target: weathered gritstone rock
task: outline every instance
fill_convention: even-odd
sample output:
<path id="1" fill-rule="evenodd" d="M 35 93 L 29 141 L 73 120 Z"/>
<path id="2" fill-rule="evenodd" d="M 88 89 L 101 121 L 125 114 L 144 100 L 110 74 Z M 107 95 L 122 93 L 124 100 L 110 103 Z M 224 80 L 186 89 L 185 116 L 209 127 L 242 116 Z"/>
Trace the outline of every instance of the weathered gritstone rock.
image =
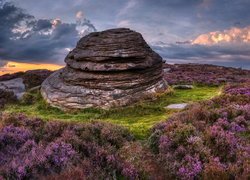
<path id="1" fill-rule="evenodd" d="M 70 52 L 65 59 L 67 66 L 64 68 L 55 72 L 43 82 L 41 90 L 44 99 L 51 105 L 65 110 L 70 109 L 82 109 L 92 107 L 97 107 L 107 109 L 114 107 L 129 105 L 142 99 L 151 97 L 156 93 L 163 93 L 167 88 L 167 84 L 163 79 L 162 62 L 162 58 L 149 47 L 140 34 L 129 29 L 122 28 L 118 29 L 113 29 L 101 32 L 92 33 L 82 38 L 78 43 L 75 49 Z"/>
<path id="2" fill-rule="evenodd" d="M 5 81 L 1 81 L 0 84 L 0 89 L 4 90 L 5 91 L 13 92 L 15 97 L 20 100 L 25 92 L 25 86 L 23 82 L 23 79 L 21 78 L 16 78 L 14 79 L 13 79 Z"/>
<path id="3" fill-rule="evenodd" d="M 173 109 L 180 110 L 185 108 L 189 105 L 186 103 L 181 103 L 179 104 L 171 104 L 165 107 L 165 109 Z"/>

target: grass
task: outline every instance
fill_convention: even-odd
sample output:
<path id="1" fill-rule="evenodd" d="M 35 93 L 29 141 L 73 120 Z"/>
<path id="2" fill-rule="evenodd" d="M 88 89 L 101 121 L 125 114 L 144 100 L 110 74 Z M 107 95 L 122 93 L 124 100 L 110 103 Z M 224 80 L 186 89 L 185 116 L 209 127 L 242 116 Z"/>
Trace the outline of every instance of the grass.
<path id="1" fill-rule="evenodd" d="M 186 90 L 174 90 L 173 92 L 164 94 L 153 101 L 140 102 L 132 106 L 117 109 L 107 110 L 95 109 L 91 108 L 76 112 L 64 112 L 58 109 L 51 107 L 43 101 L 39 94 L 35 103 L 31 105 L 17 104 L 8 105 L 4 111 L 10 113 L 24 113 L 29 116 L 33 116 L 41 118 L 45 120 L 49 120 L 54 119 L 58 120 L 69 121 L 88 122 L 93 120 L 97 120 L 109 122 L 127 127 L 138 139 L 143 139 L 147 137 L 150 128 L 156 123 L 166 119 L 176 111 L 170 110 L 166 110 L 164 107 L 170 104 L 177 103 L 190 103 L 208 99 L 220 94 L 221 87 L 212 87 L 204 86 L 202 87 L 195 87 L 194 89 Z"/>

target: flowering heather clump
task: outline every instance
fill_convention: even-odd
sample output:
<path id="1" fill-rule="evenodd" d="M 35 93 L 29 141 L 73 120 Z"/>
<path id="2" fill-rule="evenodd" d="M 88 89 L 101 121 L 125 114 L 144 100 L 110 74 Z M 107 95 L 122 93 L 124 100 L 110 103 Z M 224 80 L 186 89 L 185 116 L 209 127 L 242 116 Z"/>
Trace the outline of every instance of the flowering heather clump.
<path id="1" fill-rule="evenodd" d="M 40 146 L 32 140 L 28 140 L 19 150 L 18 148 L 16 155 L 12 158 L 10 158 L 8 162 L 3 166 L 3 173 L 6 178 L 20 179 L 27 178 L 35 178 L 39 170 L 39 168 L 43 169 L 43 171 L 48 171 L 49 166 L 51 165 L 47 162 L 47 158 L 45 156 L 43 147 Z"/>
<path id="2" fill-rule="evenodd" d="M 1 114 L 0 139 L 0 175 L 7 179 L 33 179 L 47 177 L 51 178 L 54 176 L 59 178 L 65 176 L 64 172 L 71 172 L 77 176 L 82 175 L 88 179 L 100 179 L 112 177 L 115 175 L 126 177 L 130 179 L 135 179 L 140 176 L 132 164 L 121 159 L 117 152 L 125 143 L 134 140 L 127 130 L 117 126 L 109 124 L 96 122 L 88 124 L 68 123 L 53 121 L 45 122 L 40 119 L 31 119 L 21 114 L 15 115 Z"/>
<path id="3" fill-rule="evenodd" d="M 58 167 L 61 168 L 68 166 L 69 166 L 68 162 L 72 162 L 71 159 L 76 158 L 77 158 L 77 154 L 75 150 L 72 147 L 72 145 L 64 142 L 60 142 L 61 141 L 57 142 L 53 142 L 49 144 L 48 145 L 45 150 L 45 155 L 50 162 L 54 165 L 54 168 Z"/>
<path id="4" fill-rule="evenodd" d="M 177 175 L 183 179 L 192 179 L 198 175 L 202 170 L 202 164 L 200 160 L 198 159 L 200 158 L 189 156 L 191 155 L 186 155 L 182 161 L 184 162 L 180 164 L 182 164 L 178 171 Z"/>
<path id="5" fill-rule="evenodd" d="M 245 95 L 250 96 L 250 81 L 247 82 L 242 84 L 229 85 L 225 87 L 225 93 L 233 95 Z"/>
<path id="6" fill-rule="evenodd" d="M 204 171 L 203 175 L 204 174 L 203 178 L 207 180 L 212 179 L 229 179 L 229 176 L 226 171 L 226 166 L 220 162 L 219 158 L 213 158 L 209 159 L 208 163 L 204 163 Z"/>
<path id="7" fill-rule="evenodd" d="M 237 83 L 244 82 L 248 79 L 250 78 L 249 76 L 250 72 L 249 70 L 245 70 L 233 68 L 216 66 L 212 65 L 192 64 L 175 64 L 177 65 L 164 64 L 164 68 L 169 70 L 164 73 L 164 76 L 166 80 L 170 85 L 181 84 L 193 84 L 214 85 L 218 85 L 230 82 Z"/>
<path id="8" fill-rule="evenodd" d="M 24 128 L 19 127 L 15 127 L 11 125 L 10 126 L 6 126 L 1 129 L 0 134 L 0 166 L 1 166 L 7 163 L 12 156 L 15 156 L 16 153 L 25 143 L 26 142 L 32 138 L 32 132 Z"/>
<path id="9" fill-rule="evenodd" d="M 165 122 L 159 124 L 154 127 L 153 132 L 149 140 L 151 146 L 157 155 L 160 162 L 167 172 L 171 174 L 172 178 L 189 179 L 199 178 L 208 179 L 227 179 L 231 178 L 242 179 L 246 179 L 250 178 L 249 167 L 250 169 L 250 143 L 249 139 L 250 129 L 250 97 L 245 94 L 236 94 L 229 93 L 213 99 L 194 105 L 188 109 L 175 115 Z"/>

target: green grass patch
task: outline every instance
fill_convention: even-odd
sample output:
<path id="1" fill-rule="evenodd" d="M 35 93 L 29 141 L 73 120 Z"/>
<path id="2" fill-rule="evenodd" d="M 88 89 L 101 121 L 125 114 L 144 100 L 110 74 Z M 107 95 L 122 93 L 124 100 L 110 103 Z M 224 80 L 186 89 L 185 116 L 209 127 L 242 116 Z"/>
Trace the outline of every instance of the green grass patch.
<path id="1" fill-rule="evenodd" d="M 151 127 L 157 123 L 166 119 L 176 111 L 167 110 L 163 108 L 170 104 L 179 103 L 190 103 L 208 99 L 220 94 L 221 87 L 195 87 L 194 89 L 184 90 L 180 90 L 176 89 L 171 93 L 167 93 L 159 97 L 153 101 L 148 101 L 140 102 L 132 106 L 127 107 L 108 110 L 94 109 L 92 108 L 83 110 L 76 112 L 64 112 L 56 108 L 51 107 L 45 103 L 40 94 L 37 94 L 36 100 L 34 104 L 29 105 L 21 104 L 23 103 L 9 105 L 5 108 L 4 112 L 15 113 L 24 113 L 29 116 L 33 116 L 41 118 L 45 120 L 49 120 L 54 119 L 58 120 L 69 121 L 88 122 L 93 120 L 97 120 L 109 122 L 127 127 L 138 139 L 144 139 L 148 134 Z"/>

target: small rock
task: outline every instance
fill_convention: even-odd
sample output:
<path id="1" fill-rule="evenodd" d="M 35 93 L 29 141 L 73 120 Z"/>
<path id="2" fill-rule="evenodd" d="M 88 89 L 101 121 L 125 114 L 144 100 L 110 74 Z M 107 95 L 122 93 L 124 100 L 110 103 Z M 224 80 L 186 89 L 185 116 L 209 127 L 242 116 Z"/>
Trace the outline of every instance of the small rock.
<path id="1" fill-rule="evenodd" d="M 168 73 L 171 69 L 172 68 L 164 68 L 163 71 L 164 73 Z"/>
<path id="2" fill-rule="evenodd" d="M 21 99 L 21 98 L 25 92 L 25 86 L 23 82 L 23 79 L 21 78 L 15 78 L 17 79 L 7 80 L 9 81 L 4 81 L 0 82 L 0 89 L 7 91 L 13 92 L 14 94 L 17 98 L 17 99 Z"/>
<path id="3" fill-rule="evenodd" d="M 193 89 L 194 88 L 193 85 L 174 85 L 173 88 L 176 89 Z"/>
<path id="4" fill-rule="evenodd" d="M 183 108 L 187 107 L 188 104 L 186 103 L 181 103 L 179 104 L 171 104 L 165 107 L 165 109 L 185 109 Z"/>

